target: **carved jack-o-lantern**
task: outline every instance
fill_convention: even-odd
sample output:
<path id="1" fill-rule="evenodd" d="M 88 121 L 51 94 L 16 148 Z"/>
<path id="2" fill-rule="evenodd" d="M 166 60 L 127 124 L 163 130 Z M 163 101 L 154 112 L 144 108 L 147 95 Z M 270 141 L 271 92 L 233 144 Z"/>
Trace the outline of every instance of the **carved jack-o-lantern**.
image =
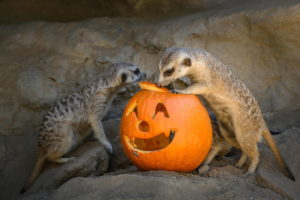
<path id="1" fill-rule="evenodd" d="M 212 140 L 212 129 L 208 113 L 198 98 L 194 95 L 173 94 L 168 92 L 167 88 L 160 88 L 153 84 L 148 82 L 143 82 L 139 84 L 143 90 L 140 91 L 131 98 L 124 111 L 121 123 L 121 138 L 124 150 L 129 159 L 141 170 L 163 170 L 186 171 L 191 171 L 198 167 L 205 158 L 210 149 Z"/>

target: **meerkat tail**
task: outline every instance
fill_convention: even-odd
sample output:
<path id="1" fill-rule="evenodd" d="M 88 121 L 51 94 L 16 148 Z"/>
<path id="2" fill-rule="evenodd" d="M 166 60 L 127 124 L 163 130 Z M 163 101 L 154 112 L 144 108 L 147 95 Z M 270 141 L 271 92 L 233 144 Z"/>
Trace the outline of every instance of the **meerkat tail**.
<path id="1" fill-rule="evenodd" d="M 268 130 L 264 130 L 266 131 L 263 131 L 263 137 L 266 141 L 272 152 L 279 163 L 280 167 L 284 170 L 284 172 L 288 178 L 289 177 L 291 180 L 295 181 L 295 177 L 294 176 L 290 170 L 286 163 L 283 159 L 279 150 L 271 134 Z"/>
<path id="2" fill-rule="evenodd" d="M 23 188 L 22 188 L 20 193 L 24 193 L 31 187 L 33 183 L 36 179 L 40 173 L 44 165 L 46 160 L 46 156 L 43 150 L 38 150 L 38 155 L 37 160 L 32 171 L 30 176 Z"/>

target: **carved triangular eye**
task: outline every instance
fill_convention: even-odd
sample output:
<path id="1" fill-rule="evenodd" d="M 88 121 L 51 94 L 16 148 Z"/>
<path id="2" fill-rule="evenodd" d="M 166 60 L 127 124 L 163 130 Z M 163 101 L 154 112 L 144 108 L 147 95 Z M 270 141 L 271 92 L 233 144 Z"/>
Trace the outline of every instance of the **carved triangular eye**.
<path id="1" fill-rule="evenodd" d="M 133 111 L 136 115 L 137 119 L 138 117 L 138 113 L 137 106 L 136 106 Z"/>
<path id="2" fill-rule="evenodd" d="M 127 110 L 126 115 L 127 117 L 130 113 L 134 112 L 137 118 L 138 118 L 138 115 L 137 102 L 130 104 L 130 106 Z"/>
<path id="3" fill-rule="evenodd" d="M 157 114 L 157 113 L 162 112 L 163 112 L 164 116 L 167 118 L 169 118 L 169 115 L 166 108 L 162 103 L 158 103 L 156 107 L 155 112 L 153 116 L 153 120 Z"/>

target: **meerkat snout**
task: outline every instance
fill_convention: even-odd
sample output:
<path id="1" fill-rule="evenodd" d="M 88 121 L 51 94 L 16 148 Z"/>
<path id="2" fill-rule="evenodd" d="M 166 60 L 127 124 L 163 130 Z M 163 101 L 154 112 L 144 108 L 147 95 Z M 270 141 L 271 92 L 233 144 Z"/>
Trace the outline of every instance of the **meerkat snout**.
<path id="1" fill-rule="evenodd" d="M 121 70 L 120 71 L 120 79 L 123 84 L 128 84 L 133 83 L 146 79 L 146 73 L 141 72 L 138 67 L 138 66 L 131 64 L 126 67 L 125 67 Z M 127 63 L 123 63 L 123 65 L 125 64 Z"/>
<path id="2" fill-rule="evenodd" d="M 159 64 L 159 76 L 158 83 L 156 83 L 160 86 L 164 86 L 168 85 L 179 78 L 183 77 L 188 75 L 192 66 L 192 57 L 189 55 L 185 55 L 184 52 L 181 52 L 181 49 L 176 49 L 170 48 L 172 49 L 172 51 L 168 49 L 166 51 L 162 57 Z"/>
<path id="3" fill-rule="evenodd" d="M 145 73 L 140 73 L 138 81 L 146 80 L 147 78 L 147 74 Z"/>

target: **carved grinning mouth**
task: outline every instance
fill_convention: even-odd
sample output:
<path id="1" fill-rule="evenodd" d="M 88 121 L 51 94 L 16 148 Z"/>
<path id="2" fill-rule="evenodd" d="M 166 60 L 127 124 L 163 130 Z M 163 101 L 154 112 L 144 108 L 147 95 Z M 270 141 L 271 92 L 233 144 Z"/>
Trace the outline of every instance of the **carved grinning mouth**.
<path id="1" fill-rule="evenodd" d="M 124 136 L 127 143 L 133 147 L 137 150 L 144 151 L 157 151 L 167 147 L 173 140 L 175 136 L 175 132 L 174 130 L 170 130 L 167 136 L 165 133 L 161 133 L 153 137 L 145 139 L 140 138 L 136 137 L 132 137 Z"/>
<path id="2" fill-rule="evenodd" d="M 157 151 L 165 148 L 173 141 L 176 132 L 175 129 L 170 129 L 169 131 L 163 132 L 153 137 L 149 138 L 143 138 L 124 136 L 126 142 L 135 149 L 141 151 L 149 152 L 153 151 Z M 164 117 L 169 118 L 169 115 L 165 107 L 162 103 L 158 103 L 152 118 L 154 119 L 156 115 L 160 112 L 164 114 Z M 142 132 L 148 133 L 150 132 L 150 128 L 149 124 L 145 121 L 141 121 L 138 125 L 138 129 Z M 135 105 L 128 114 L 132 112 L 134 112 L 137 118 L 138 118 L 138 114 L 137 105 Z"/>

